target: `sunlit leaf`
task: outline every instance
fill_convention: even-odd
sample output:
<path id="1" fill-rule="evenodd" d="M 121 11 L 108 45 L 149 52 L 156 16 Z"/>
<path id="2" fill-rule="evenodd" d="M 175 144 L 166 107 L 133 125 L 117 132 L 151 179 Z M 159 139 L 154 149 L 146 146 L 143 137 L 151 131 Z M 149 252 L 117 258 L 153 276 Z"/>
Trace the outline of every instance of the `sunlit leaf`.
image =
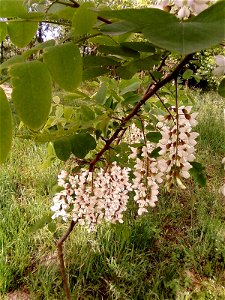
<path id="1" fill-rule="evenodd" d="M 1 71 L 8 68 L 13 66 L 14 65 L 18 63 L 24 62 L 25 59 L 24 58 L 22 55 L 17 55 L 19 56 L 14 56 L 3 62 L 0 66 L 0 71 Z"/>
<path id="2" fill-rule="evenodd" d="M 105 103 L 106 99 L 107 90 L 107 86 L 105 82 L 104 82 L 102 83 L 101 83 L 100 87 L 97 93 L 96 92 L 95 99 L 96 103 L 103 105 Z"/>
<path id="3" fill-rule="evenodd" d="M 58 84 L 62 88 L 68 91 L 74 91 L 79 85 L 82 79 L 82 60 L 79 48 L 75 44 L 71 43 L 66 43 L 68 44 L 58 45 L 53 47 L 45 48 L 43 57 L 46 64 L 53 78 Z"/>
<path id="4" fill-rule="evenodd" d="M 74 14 L 72 21 L 72 29 L 75 36 L 78 36 L 83 35 L 89 33 L 92 29 L 93 25 L 95 24 L 97 20 L 97 16 L 96 12 L 95 12 L 90 9 L 94 7 L 94 4 L 90 2 L 86 2 L 82 4 L 81 4 L 79 8 L 77 8 Z"/>
<path id="5" fill-rule="evenodd" d="M 51 94 L 51 79 L 47 67 L 42 63 L 38 61 L 32 61 L 30 62 L 22 63 L 14 65 L 10 70 L 11 80 L 13 88 L 12 97 L 16 110 L 19 116 L 25 125 L 34 130 L 38 130 L 43 127 L 47 120 L 50 111 L 52 95 Z"/>
<path id="6" fill-rule="evenodd" d="M 17 17 L 21 17 L 25 15 L 27 11 L 25 4 L 26 5 L 24 0 L 0 0 L 0 18 L 6 18 Z"/>
<path id="7" fill-rule="evenodd" d="M 28 45 L 31 41 L 35 35 L 38 27 L 38 22 L 15 21 L 7 23 L 7 27 L 8 33 L 12 42 L 12 43 L 21 48 L 22 48 Z"/>

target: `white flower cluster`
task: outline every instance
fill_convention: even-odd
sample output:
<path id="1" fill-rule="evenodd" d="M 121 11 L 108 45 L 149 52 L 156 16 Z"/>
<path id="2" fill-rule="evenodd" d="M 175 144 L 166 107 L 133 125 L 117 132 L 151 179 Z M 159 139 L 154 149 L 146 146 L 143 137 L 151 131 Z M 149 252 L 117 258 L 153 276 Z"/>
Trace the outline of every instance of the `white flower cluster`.
<path id="1" fill-rule="evenodd" d="M 225 56 L 222 55 L 218 55 L 214 57 L 215 62 L 217 66 L 213 71 L 213 75 L 218 76 L 223 76 L 225 73 Z"/>
<path id="2" fill-rule="evenodd" d="M 158 200 L 159 188 L 159 184 L 163 182 L 162 175 L 163 177 L 163 173 L 159 171 L 158 165 L 158 161 L 154 158 L 150 158 L 150 154 L 154 149 L 150 143 L 146 144 L 148 145 L 142 147 L 140 159 L 138 156 L 138 149 L 131 147 L 132 153 L 129 158 L 135 158 L 135 162 L 133 176 L 134 174 L 132 189 L 135 193 L 134 199 L 138 204 L 139 208 L 138 209 L 138 215 L 142 215 L 145 211 L 146 213 L 148 207 L 155 207 L 155 204 Z"/>
<path id="3" fill-rule="evenodd" d="M 180 178 L 189 178 L 190 176 L 189 171 L 192 167 L 190 163 L 195 159 L 195 146 L 197 143 L 195 139 L 200 135 L 196 132 L 192 132 L 192 127 L 197 125 L 196 117 L 197 113 L 191 113 L 191 106 L 186 107 L 182 106 L 178 110 L 178 115 L 176 108 L 172 107 L 169 108 L 170 114 L 163 116 L 158 117 L 159 121 L 157 126 L 160 130 L 162 137 L 157 146 L 161 148 L 159 154 L 163 156 L 158 163 L 160 172 L 166 172 L 166 186 L 169 191 L 176 182 L 181 188 L 185 188 Z"/>
<path id="4" fill-rule="evenodd" d="M 129 192 L 131 189 L 131 185 L 129 182 L 129 168 L 121 168 L 115 163 L 113 163 L 110 169 L 105 173 L 101 168 L 94 179 L 95 174 L 88 171 L 83 171 L 78 174 L 71 175 L 67 172 L 63 171 L 58 176 L 58 185 L 65 189 L 55 195 L 53 199 L 54 205 L 50 208 L 54 213 L 52 217 L 54 219 L 60 217 L 65 221 L 72 218 L 76 222 L 82 225 L 87 225 L 91 228 L 95 225 L 100 223 L 103 219 L 113 223 L 117 221 L 121 223 L 123 222 L 123 212 L 126 210 L 129 197 Z"/>
<path id="5" fill-rule="evenodd" d="M 159 8 L 164 10 L 165 9 L 170 6 L 172 7 L 171 12 L 172 13 L 177 15 L 179 19 L 184 19 L 188 18 L 192 15 L 197 15 L 203 11 L 204 10 L 208 8 L 209 4 L 213 2 L 212 0 L 158 0 L 158 5 L 153 7 Z"/>
<path id="6" fill-rule="evenodd" d="M 192 167 L 190 163 L 195 159 L 195 150 L 196 140 L 198 133 L 192 131 L 192 127 L 196 126 L 197 122 L 196 119 L 197 113 L 191 113 L 191 106 L 186 107 L 182 106 L 177 109 L 173 107 L 168 108 L 169 114 L 164 116 L 159 116 L 157 126 L 159 129 L 162 137 L 158 143 L 149 143 L 144 137 L 144 127 L 143 132 L 134 125 L 131 127 L 132 133 L 129 143 L 137 143 L 142 146 L 137 148 L 130 146 L 132 152 L 129 156 L 129 161 L 135 163 L 131 173 L 130 168 L 121 168 L 115 161 L 106 172 L 100 168 L 95 172 L 91 172 L 84 170 L 72 175 L 65 171 L 58 175 L 58 185 L 64 189 L 55 195 L 53 199 L 54 205 L 50 208 L 54 213 L 52 217 L 54 219 L 60 217 L 65 221 L 72 220 L 82 225 L 86 225 L 92 228 L 103 220 L 113 223 L 117 221 L 123 223 L 123 213 L 126 211 L 130 192 L 134 192 L 134 200 L 138 205 L 138 215 L 145 213 L 149 207 L 154 207 L 158 201 L 159 185 L 166 181 L 166 187 L 169 191 L 176 184 L 182 188 L 186 188 L 180 179 L 190 177 L 189 171 Z M 159 153 L 161 156 L 157 158 L 152 158 L 150 154 L 158 147 L 161 147 Z M 130 174 L 132 174 L 132 180 L 128 179 Z"/>

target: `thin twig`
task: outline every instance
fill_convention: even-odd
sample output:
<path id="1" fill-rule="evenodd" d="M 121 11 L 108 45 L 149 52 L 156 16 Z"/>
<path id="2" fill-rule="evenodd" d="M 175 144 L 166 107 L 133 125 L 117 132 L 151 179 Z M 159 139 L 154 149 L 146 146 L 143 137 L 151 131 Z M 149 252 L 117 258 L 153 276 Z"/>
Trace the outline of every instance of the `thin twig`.
<path id="1" fill-rule="evenodd" d="M 168 108 L 165 104 L 163 100 L 159 95 L 160 94 L 156 93 L 155 94 L 160 101 L 161 103 L 168 113 L 172 118 L 173 122 L 174 120 L 173 115 L 171 113 Z"/>
<path id="2" fill-rule="evenodd" d="M 58 241 L 56 245 L 57 245 L 58 256 L 60 265 L 60 270 L 62 277 L 63 285 L 66 297 L 66 300 L 71 300 L 70 295 L 70 293 L 66 271 L 64 259 L 63 248 L 63 244 L 66 240 L 72 231 L 76 223 L 75 221 L 71 221 L 70 225 L 66 232 L 65 233 Z"/>

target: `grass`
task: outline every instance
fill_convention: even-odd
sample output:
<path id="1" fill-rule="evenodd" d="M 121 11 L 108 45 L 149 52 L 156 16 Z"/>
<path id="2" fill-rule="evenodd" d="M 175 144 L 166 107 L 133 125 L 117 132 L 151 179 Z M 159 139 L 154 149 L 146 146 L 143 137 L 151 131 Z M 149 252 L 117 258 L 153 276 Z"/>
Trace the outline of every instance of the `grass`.
<path id="1" fill-rule="evenodd" d="M 199 112 L 199 124 L 197 130 L 200 134 L 198 145 L 198 161 L 206 166 L 207 184 L 206 188 L 201 188 L 193 181 L 189 182 L 185 191 L 175 191 L 171 194 L 162 192 L 158 206 L 140 219 L 128 218 L 124 224 L 106 225 L 99 228 L 98 232 L 89 234 L 83 228 L 76 228 L 66 243 L 66 256 L 67 268 L 70 275 L 70 286 L 73 299 L 113 299 L 117 300 L 173 299 L 180 300 L 225 299 L 225 201 L 217 191 L 222 184 L 224 172 L 221 163 L 225 150 L 225 138 L 223 112 L 223 105 L 220 99 L 214 100 L 214 94 L 197 95 L 196 108 Z M 50 209 L 51 201 L 50 191 L 56 180 L 56 175 L 60 166 L 56 164 L 47 170 L 39 168 L 45 156 L 45 148 L 28 142 L 16 140 L 13 151 L 8 163 L 0 168 L 0 243 L 1 247 L 0 266 L 0 299 L 7 299 L 10 292 L 18 290 L 26 291 L 32 300 L 40 299 L 59 300 L 64 299 L 58 265 L 56 257 L 54 241 L 61 233 L 63 229 L 60 225 L 54 236 L 46 227 L 36 232 L 30 232 L 31 225 Z"/>

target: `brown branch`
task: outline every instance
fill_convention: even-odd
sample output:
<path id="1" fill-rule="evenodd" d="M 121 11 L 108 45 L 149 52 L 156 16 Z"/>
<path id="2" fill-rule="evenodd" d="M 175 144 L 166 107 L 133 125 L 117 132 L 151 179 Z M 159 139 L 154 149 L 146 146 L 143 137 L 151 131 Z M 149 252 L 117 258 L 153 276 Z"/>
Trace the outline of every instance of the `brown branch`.
<path id="1" fill-rule="evenodd" d="M 80 4 L 75 1 L 71 0 L 70 1 L 71 3 L 66 2 L 58 0 L 55 1 L 55 2 L 63 5 L 71 7 L 76 8 L 80 7 Z M 107 24 L 111 24 L 112 22 L 102 17 L 98 16 L 97 19 Z"/>
<path id="2" fill-rule="evenodd" d="M 175 69 L 166 77 L 161 81 L 157 83 L 152 85 L 147 93 L 145 93 L 141 100 L 137 103 L 133 109 L 123 120 L 119 126 L 108 140 L 105 141 L 105 144 L 103 148 L 97 153 L 95 158 L 91 161 L 89 167 L 89 171 L 93 171 L 95 167 L 95 165 L 101 158 L 104 153 L 109 149 L 111 145 L 118 136 L 119 134 L 124 128 L 127 122 L 133 118 L 138 112 L 142 106 L 147 100 L 155 94 L 156 94 L 158 90 L 173 79 L 177 77 L 184 66 L 192 59 L 193 55 L 194 54 L 190 54 L 185 57 Z"/>
<path id="3" fill-rule="evenodd" d="M 66 296 L 66 300 L 70 300 L 70 292 L 67 278 L 66 274 L 66 270 L 65 266 L 63 250 L 63 244 L 66 240 L 72 231 L 76 223 L 75 221 L 71 221 L 70 225 L 66 232 L 65 233 L 58 241 L 56 245 L 57 245 L 58 256 L 60 265 L 60 270 L 62 277 L 64 291 Z"/>

